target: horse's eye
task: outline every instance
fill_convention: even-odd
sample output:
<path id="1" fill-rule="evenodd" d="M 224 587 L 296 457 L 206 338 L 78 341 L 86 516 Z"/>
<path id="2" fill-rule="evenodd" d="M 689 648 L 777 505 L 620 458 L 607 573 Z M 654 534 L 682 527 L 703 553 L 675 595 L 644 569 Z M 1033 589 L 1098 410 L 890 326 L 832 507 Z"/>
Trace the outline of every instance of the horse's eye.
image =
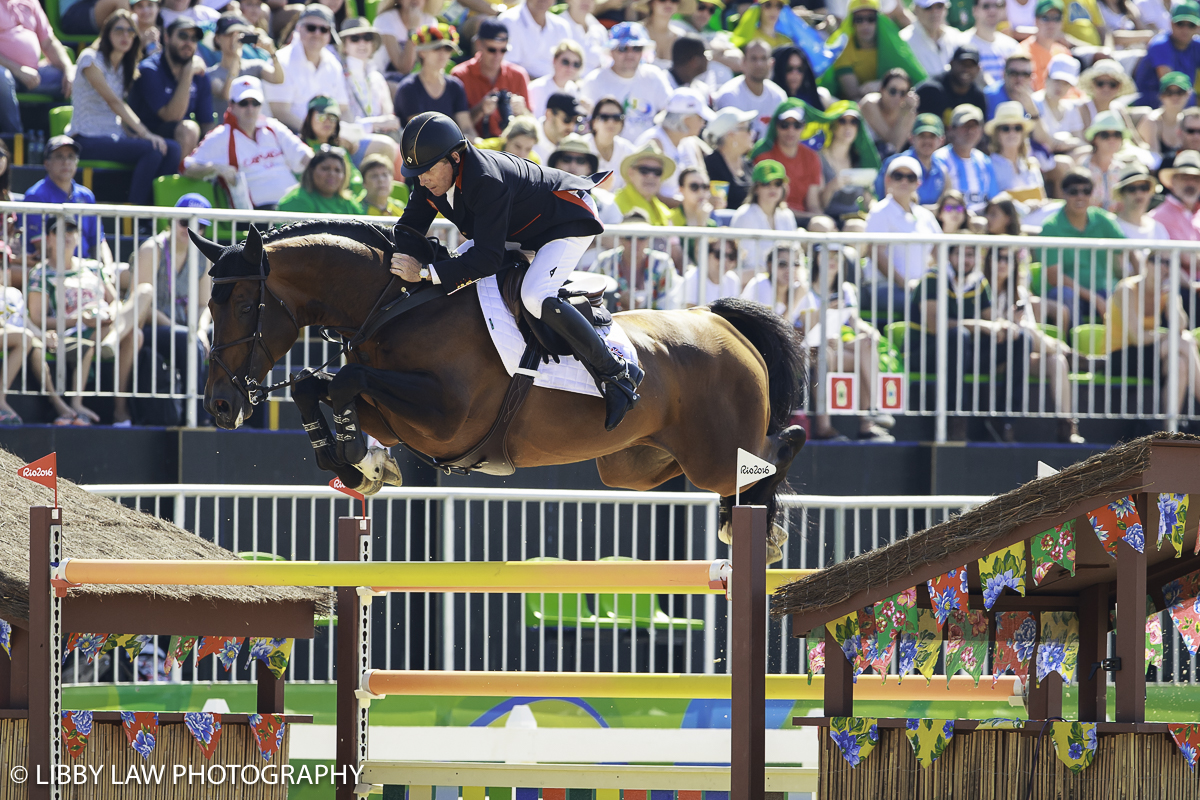
<path id="1" fill-rule="evenodd" d="M 253 304 L 246 304 L 240 308 L 240 313 L 244 315 L 248 315 L 253 309 Z"/>

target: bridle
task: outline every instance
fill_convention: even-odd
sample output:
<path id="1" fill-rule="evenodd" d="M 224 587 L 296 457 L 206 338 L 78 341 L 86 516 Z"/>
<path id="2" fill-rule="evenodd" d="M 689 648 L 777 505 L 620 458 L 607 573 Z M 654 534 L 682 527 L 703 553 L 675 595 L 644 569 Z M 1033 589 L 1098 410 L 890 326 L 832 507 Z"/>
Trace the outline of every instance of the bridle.
<path id="1" fill-rule="evenodd" d="M 297 377 L 278 383 L 264 386 L 251 376 L 250 372 L 255 351 L 259 346 L 267 356 L 269 365 L 273 366 L 277 361 L 265 343 L 262 330 L 267 294 L 286 311 L 298 337 L 301 329 L 293 312 L 267 285 L 267 254 L 264 246 L 258 265 L 258 274 L 212 278 L 212 285 L 229 284 L 244 281 L 257 281 L 259 285 L 257 317 L 254 333 L 231 342 L 217 345 L 215 341 L 210 350 L 210 359 L 225 371 L 233 384 L 245 397 L 252 407 L 261 402 L 271 393 L 290 386 L 295 383 Z M 248 342 L 252 345 L 245 363 L 245 377 L 237 375 L 220 355 L 221 351 Z M 334 358 L 341 356 L 340 351 Z"/>

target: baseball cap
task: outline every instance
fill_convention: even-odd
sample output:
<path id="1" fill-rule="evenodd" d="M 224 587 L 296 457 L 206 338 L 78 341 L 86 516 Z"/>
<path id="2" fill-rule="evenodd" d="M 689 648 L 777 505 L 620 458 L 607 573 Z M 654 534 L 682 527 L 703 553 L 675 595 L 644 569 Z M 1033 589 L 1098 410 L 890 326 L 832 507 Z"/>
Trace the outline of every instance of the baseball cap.
<path id="1" fill-rule="evenodd" d="M 1072 56 L 1063 52 L 1052 57 L 1048 66 L 1047 78 L 1061 80 L 1072 86 L 1077 86 L 1080 72 L 1079 62 Z"/>
<path id="2" fill-rule="evenodd" d="M 889 176 L 899 169 L 906 168 L 913 172 L 917 177 L 918 181 L 923 180 L 923 170 L 919 161 L 915 158 L 911 156 L 900 155 L 893 158 L 888 164 L 886 170 L 886 175 Z"/>
<path id="3" fill-rule="evenodd" d="M 1160 93 L 1171 87 L 1176 87 L 1188 92 L 1192 91 L 1193 86 L 1187 75 L 1181 72 L 1175 71 L 1164 74 L 1160 80 L 1160 85 L 1159 89 Z"/>
<path id="4" fill-rule="evenodd" d="M 340 117 L 340 108 L 336 100 L 330 97 L 323 95 L 318 95 L 309 100 L 307 107 L 309 111 L 316 111 L 319 113 L 334 113 Z"/>
<path id="5" fill-rule="evenodd" d="M 798 107 L 794 107 L 786 110 L 777 117 L 777 121 L 784 120 L 793 120 L 799 122 L 803 122 L 804 116 L 803 111 Z"/>
<path id="6" fill-rule="evenodd" d="M 931 113 L 922 113 L 917 116 L 913 130 L 914 135 L 927 132 L 936 134 L 938 136 L 945 136 L 945 130 L 941 119 L 935 114 Z"/>
<path id="7" fill-rule="evenodd" d="M 955 107 L 952 113 L 950 127 L 952 128 L 960 126 L 969 122 L 974 121 L 982 123 L 984 116 L 983 111 L 977 106 L 969 104 L 962 104 Z"/>
<path id="8" fill-rule="evenodd" d="M 260 80 L 254 76 L 245 75 L 236 78 L 230 82 L 229 95 L 231 105 L 246 99 L 255 99 L 261 104 L 265 103 L 265 98 Z"/>
<path id="9" fill-rule="evenodd" d="M 47 144 L 44 152 L 45 157 L 49 157 L 54 151 L 62 147 L 71 147 L 77 154 L 81 153 L 81 147 L 73 138 L 67 135 L 59 135 L 51 137 Z"/>
<path id="10" fill-rule="evenodd" d="M 758 184 L 765 184 L 775 180 L 787 180 L 787 175 L 786 170 L 780 162 L 770 159 L 765 159 L 755 164 L 752 173 L 752 180 Z"/>
<path id="11" fill-rule="evenodd" d="M 476 38 L 480 40 L 486 40 L 507 41 L 509 38 L 509 31 L 507 25 L 502 21 L 490 18 L 485 18 L 480 23 L 477 31 Z"/>
<path id="12" fill-rule="evenodd" d="M 610 38 L 609 45 L 610 49 L 622 49 L 630 47 L 646 47 L 654 44 L 646 29 L 640 22 L 620 22 L 609 31 Z"/>
<path id="13" fill-rule="evenodd" d="M 961 45 L 952 53 L 951 62 L 956 61 L 973 61 L 978 64 L 980 61 L 980 54 L 977 48 L 969 45 Z"/>
<path id="14" fill-rule="evenodd" d="M 752 110 L 743 111 L 733 107 L 726 107 L 716 112 L 706 126 L 703 133 L 704 138 L 711 146 L 715 147 L 718 141 L 739 125 L 747 123 L 757 119 L 758 113 Z"/>
<path id="15" fill-rule="evenodd" d="M 245 28 L 244 32 L 250 32 L 255 31 L 253 27 L 247 20 L 240 16 L 233 14 L 224 14 L 217 21 L 215 31 L 216 35 L 223 35 L 228 32 L 233 28 Z"/>
<path id="16" fill-rule="evenodd" d="M 1035 17 L 1040 18 L 1045 14 L 1051 11 L 1058 11 L 1061 15 L 1064 11 L 1064 5 L 1062 0 L 1039 0 L 1035 9 Z"/>
<path id="17" fill-rule="evenodd" d="M 707 123 L 714 118 L 714 113 L 702 96 L 696 90 L 689 87 L 680 87 L 671 94 L 664 110 L 668 113 L 675 113 L 687 115 L 695 114 L 701 116 Z"/>
<path id="18" fill-rule="evenodd" d="M 198 30 L 202 30 L 200 25 L 194 20 L 186 16 L 179 16 L 168 25 L 165 32 L 168 38 L 180 30 L 193 28 Z"/>
<path id="19" fill-rule="evenodd" d="M 928 8 L 936 4 L 946 4 L 946 0 L 915 0 L 914 4 L 918 7 L 923 8 Z"/>
<path id="20" fill-rule="evenodd" d="M 212 205 L 209 200 L 199 193 L 192 192 L 184 195 L 177 200 L 174 207 L 181 208 L 200 208 L 211 209 Z M 201 218 L 197 220 L 200 224 L 207 226 L 211 224 L 210 220 Z"/>
<path id="21" fill-rule="evenodd" d="M 338 34 L 335 19 L 332 11 L 326 6 L 319 3 L 311 3 L 305 7 L 297 21 L 297 25 L 310 18 L 317 19 L 330 28 L 330 35 L 334 44 L 340 44 L 340 38 Z"/>
<path id="22" fill-rule="evenodd" d="M 563 92 L 556 92 L 547 99 L 546 105 L 547 111 L 552 110 L 558 111 L 565 114 L 570 118 L 575 118 L 581 115 L 582 111 L 578 103 L 577 98 L 570 94 Z"/>
<path id="23" fill-rule="evenodd" d="M 1174 6 L 1171 11 L 1171 17 L 1172 23 L 1179 22 L 1190 22 L 1196 25 L 1200 26 L 1200 3 L 1194 2 L 1194 0 L 1186 0 Z"/>

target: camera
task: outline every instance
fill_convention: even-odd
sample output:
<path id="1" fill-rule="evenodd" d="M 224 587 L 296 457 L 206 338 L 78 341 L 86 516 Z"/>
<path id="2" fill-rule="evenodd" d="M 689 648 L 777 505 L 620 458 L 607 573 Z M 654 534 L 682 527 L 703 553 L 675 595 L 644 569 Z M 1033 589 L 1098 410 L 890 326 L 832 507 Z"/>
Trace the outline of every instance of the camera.
<path id="1" fill-rule="evenodd" d="M 241 34 L 241 43 L 244 45 L 248 44 L 251 45 L 255 45 L 258 40 L 258 33 L 254 32 L 245 32 Z"/>
<path id="2" fill-rule="evenodd" d="M 501 89 L 496 91 L 497 105 L 497 109 L 500 119 L 500 126 L 501 130 L 506 128 L 513 115 L 512 112 L 512 96 L 510 91 Z"/>

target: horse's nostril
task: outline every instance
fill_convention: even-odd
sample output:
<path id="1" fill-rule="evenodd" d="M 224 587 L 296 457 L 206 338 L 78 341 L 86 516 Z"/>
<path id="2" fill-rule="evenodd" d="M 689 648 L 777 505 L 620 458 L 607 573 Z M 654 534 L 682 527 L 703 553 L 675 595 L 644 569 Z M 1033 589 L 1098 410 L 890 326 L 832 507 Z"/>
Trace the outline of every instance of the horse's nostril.
<path id="1" fill-rule="evenodd" d="M 222 399 L 214 400 L 214 409 L 217 415 L 225 416 L 231 414 L 231 406 L 229 402 Z"/>

